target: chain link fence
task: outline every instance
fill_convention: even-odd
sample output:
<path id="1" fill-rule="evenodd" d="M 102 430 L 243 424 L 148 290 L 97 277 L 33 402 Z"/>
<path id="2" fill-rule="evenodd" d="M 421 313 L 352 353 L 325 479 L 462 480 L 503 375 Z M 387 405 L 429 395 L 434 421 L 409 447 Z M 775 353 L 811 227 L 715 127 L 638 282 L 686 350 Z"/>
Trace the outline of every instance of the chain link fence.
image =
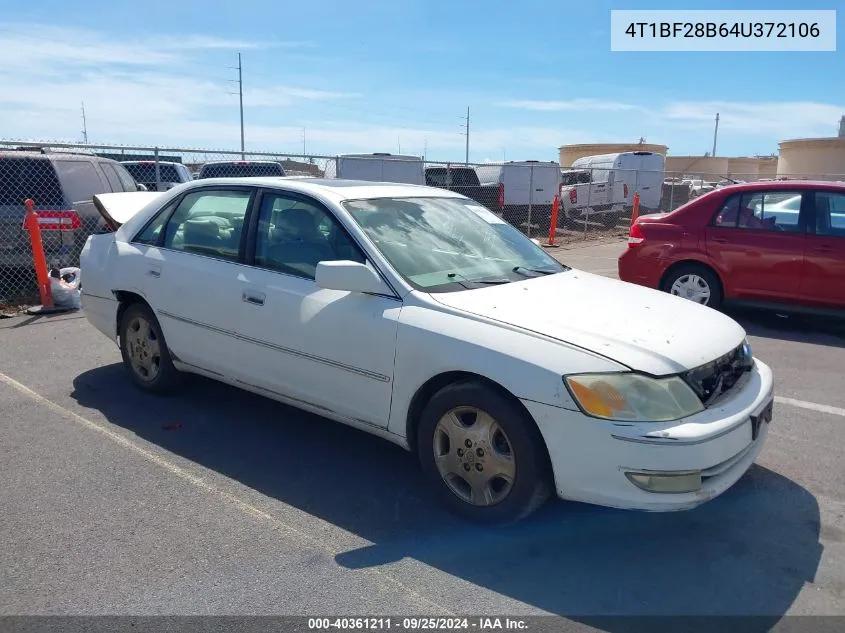
<path id="1" fill-rule="evenodd" d="M 245 152 L 202 149 L 9 141 L 0 140 L 0 307 L 33 301 L 37 292 L 29 234 L 23 228 L 26 198 L 35 200 L 48 264 L 58 267 L 78 265 L 80 252 L 89 234 L 109 229 L 91 201 L 98 193 L 145 190 L 164 191 L 190 180 L 223 177 L 273 176 L 356 179 L 426 185 L 454 191 L 477 202 L 537 241 L 562 245 L 601 239 L 621 239 L 628 235 L 635 193 L 640 195 L 639 214 L 670 211 L 707 192 L 735 181 L 756 181 L 757 175 L 680 174 L 661 171 L 585 168 L 561 168 L 557 162 L 517 161 L 484 164 L 432 161 L 417 156 L 382 154 L 308 155 L 268 152 Z M 845 175 L 817 175 L 813 179 L 844 181 Z M 555 197 L 559 203 L 555 230 L 551 230 Z"/>

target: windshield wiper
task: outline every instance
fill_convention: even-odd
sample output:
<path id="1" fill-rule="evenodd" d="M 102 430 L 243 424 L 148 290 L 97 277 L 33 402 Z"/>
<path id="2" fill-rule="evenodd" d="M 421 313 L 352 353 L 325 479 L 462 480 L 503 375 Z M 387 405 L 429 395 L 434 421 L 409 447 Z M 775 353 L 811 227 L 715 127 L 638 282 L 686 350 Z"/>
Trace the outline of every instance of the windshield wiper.
<path id="1" fill-rule="evenodd" d="M 471 288 L 468 284 L 497 285 L 511 283 L 511 280 L 503 279 L 469 279 L 457 273 L 448 273 L 447 275 L 450 279 L 461 278 L 457 282 L 464 286 L 464 287 Z"/>
<path id="2" fill-rule="evenodd" d="M 541 275 L 545 275 L 554 274 L 561 271 L 541 269 L 535 269 L 522 266 L 516 266 L 512 268 L 513 272 L 521 274 L 529 273 L 533 273 Z"/>

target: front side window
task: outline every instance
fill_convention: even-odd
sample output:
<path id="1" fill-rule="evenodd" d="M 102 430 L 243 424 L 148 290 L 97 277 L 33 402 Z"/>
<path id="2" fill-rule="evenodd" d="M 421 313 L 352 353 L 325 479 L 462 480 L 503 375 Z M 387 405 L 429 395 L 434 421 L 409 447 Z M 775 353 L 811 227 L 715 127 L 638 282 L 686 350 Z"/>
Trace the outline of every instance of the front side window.
<path id="1" fill-rule="evenodd" d="M 799 220 L 803 194 L 799 191 L 757 191 L 733 195 L 725 201 L 714 219 L 714 225 L 721 227 L 773 231 L 799 232 L 801 227 Z"/>
<path id="2" fill-rule="evenodd" d="M 458 198 L 435 198 L 386 198 L 346 201 L 344 206 L 395 269 L 415 288 L 429 292 L 451 291 L 509 282 L 568 270 L 518 230 L 485 208 L 471 201 Z"/>
<path id="3" fill-rule="evenodd" d="M 841 193 L 830 191 L 816 191 L 815 196 L 816 226 L 816 234 L 823 235 L 845 237 L 845 193 Z"/>
<path id="4" fill-rule="evenodd" d="M 318 202 L 287 194 L 265 194 L 262 198 L 259 216 L 255 250 L 255 265 L 288 274 L 311 279 L 315 278 L 317 264 L 322 261 L 348 260 L 365 263 L 364 255 L 333 216 Z"/>
<path id="5" fill-rule="evenodd" d="M 249 190 L 207 190 L 193 192 L 184 196 L 166 226 L 163 247 L 171 249 L 184 251 L 237 262 L 239 256 L 239 249 L 244 222 L 253 192 Z"/>

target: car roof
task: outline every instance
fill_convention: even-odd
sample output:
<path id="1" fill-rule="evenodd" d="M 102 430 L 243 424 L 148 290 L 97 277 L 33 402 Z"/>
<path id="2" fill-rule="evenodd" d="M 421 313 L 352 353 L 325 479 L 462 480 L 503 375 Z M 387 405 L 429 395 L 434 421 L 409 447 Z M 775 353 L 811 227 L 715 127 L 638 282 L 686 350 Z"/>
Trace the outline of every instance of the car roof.
<path id="1" fill-rule="evenodd" d="M 718 190 L 722 191 L 739 192 L 765 190 L 769 191 L 774 190 L 793 190 L 797 188 L 812 189 L 845 189 L 845 182 L 839 181 L 803 180 L 791 179 L 793 180 L 784 180 L 757 182 L 751 182 L 725 185 Z"/>
<path id="2" fill-rule="evenodd" d="M 266 160 L 240 159 L 231 160 L 209 161 L 205 162 L 203 166 L 209 165 L 228 164 L 237 164 L 256 163 L 260 163 L 277 164 L 281 166 L 280 161 Z"/>
<path id="3" fill-rule="evenodd" d="M 307 194 L 330 196 L 336 200 L 344 200 L 368 198 L 411 197 L 439 197 L 462 198 L 460 194 L 440 188 L 411 184 L 357 180 L 317 178 L 311 177 L 232 177 L 228 178 L 212 178 L 194 181 L 187 186 L 192 188 L 215 185 L 243 185 L 285 189 Z"/>

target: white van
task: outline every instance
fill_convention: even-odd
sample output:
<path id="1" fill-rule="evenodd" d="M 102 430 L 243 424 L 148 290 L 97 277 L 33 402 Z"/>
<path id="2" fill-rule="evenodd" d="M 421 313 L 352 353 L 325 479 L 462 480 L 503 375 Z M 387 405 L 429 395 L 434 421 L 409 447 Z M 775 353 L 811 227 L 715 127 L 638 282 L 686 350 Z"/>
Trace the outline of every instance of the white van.
<path id="1" fill-rule="evenodd" d="M 561 178 L 560 165 L 556 162 L 530 161 L 512 161 L 500 164 L 476 166 L 481 186 L 496 184 L 499 190 L 497 207 L 504 220 L 519 228 L 528 227 L 529 206 L 531 214 L 530 224 L 532 229 L 538 229 L 542 235 L 547 235 L 550 227 L 551 211 L 554 199 L 559 193 Z"/>
<path id="2" fill-rule="evenodd" d="M 621 182 L 626 193 L 624 201 L 612 200 L 607 202 L 614 204 L 620 202 L 629 207 L 633 204 L 634 193 L 640 193 L 640 208 L 642 213 L 659 210 L 665 173 L 665 157 L 659 153 L 639 151 L 589 156 L 577 159 L 571 164 L 572 169 L 592 169 L 592 182 L 607 182 L 611 191 L 618 191 L 615 185 Z"/>
<path id="3" fill-rule="evenodd" d="M 348 154 L 329 160 L 326 166 L 325 177 L 331 178 L 425 185 L 424 163 L 421 157 L 408 155 L 395 155 L 388 153 L 374 153 L 370 154 Z"/>

